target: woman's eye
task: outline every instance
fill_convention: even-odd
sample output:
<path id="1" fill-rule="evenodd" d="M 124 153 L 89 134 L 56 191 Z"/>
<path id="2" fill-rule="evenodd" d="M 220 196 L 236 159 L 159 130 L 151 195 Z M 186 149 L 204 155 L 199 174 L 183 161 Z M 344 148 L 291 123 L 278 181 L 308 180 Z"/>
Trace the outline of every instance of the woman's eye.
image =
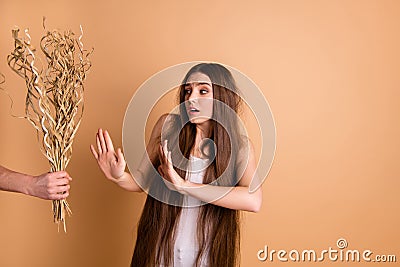
<path id="1" fill-rule="evenodd" d="M 185 94 L 190 94 L 191 92 L 191 90 L 190 89 L 186 89 L 184 90 Z"/>
<path id="2" fill-rule="evenodd" d="M 205 89 L 201 89 L 200 92 L 202 94 L 207 94 L 208 92 L 209 91 Z"/>

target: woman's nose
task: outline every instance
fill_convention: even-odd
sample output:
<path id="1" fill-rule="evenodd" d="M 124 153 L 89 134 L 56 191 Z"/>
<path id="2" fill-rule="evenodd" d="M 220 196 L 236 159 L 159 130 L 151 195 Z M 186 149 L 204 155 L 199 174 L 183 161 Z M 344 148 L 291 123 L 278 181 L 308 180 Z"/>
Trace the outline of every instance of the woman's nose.
<path id="1" fill-rule="evenodd" d="M 189 99 L 187 100 L 191 101 L 189 100 L 194 100 L 198 98 L 198 94 L 196 90 L 193 89 L 190 95 L 189 94 Z"/>

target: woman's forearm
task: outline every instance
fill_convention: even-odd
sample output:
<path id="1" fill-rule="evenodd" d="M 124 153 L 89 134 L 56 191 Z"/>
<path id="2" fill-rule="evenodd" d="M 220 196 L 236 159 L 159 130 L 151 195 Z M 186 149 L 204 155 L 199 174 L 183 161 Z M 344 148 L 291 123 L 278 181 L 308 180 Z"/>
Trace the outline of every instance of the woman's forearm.
<path id="1" fill-rule="evenodd" d="M 116 184 L 122 188 L 129 191 L 134 192 L 141 192 L 143 191 L 135 181 L 133 176 L 129 173 L 128 172 L 124 172 L 124 174 L 120 177 L 116 179 L 115 180 Z"/>
<path id="2" fill-rule="evenodd" d="M 248 211 L 253 212 L 257 212 L 260 210 L 262 201 L 262 195 L 261 188 L 252 193 L 249 192 L 249 188 L 246 186 L 236 186 L 232 188 L 228 187 L 210 185 L 198 184 L 186 181 L 181 188 L 180 192 L 191 196 L 205 202 L 213 204 L 219 206 L 231 209 Z"/>

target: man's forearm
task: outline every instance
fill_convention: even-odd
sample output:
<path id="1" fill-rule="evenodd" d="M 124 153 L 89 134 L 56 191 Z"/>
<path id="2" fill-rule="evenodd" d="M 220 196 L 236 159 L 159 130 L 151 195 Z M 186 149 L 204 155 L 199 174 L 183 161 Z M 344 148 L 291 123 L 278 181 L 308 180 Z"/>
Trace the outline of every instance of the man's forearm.
<path id="1" fill-rule="evenodd" d="M 0 166 L 0 190 L 6 191 L 17 192 L 25 194 L 29 194 L 28 186 L 32 179 L 33 178 L 29 175 L 24 174 L 16 172 Z"/>

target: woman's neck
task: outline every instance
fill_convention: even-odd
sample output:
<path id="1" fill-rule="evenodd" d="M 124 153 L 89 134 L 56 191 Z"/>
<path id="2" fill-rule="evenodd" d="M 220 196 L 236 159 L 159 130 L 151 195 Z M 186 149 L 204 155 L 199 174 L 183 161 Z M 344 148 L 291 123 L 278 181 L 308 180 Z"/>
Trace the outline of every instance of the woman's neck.
<path id="1" fill-rule="evenodd" d="M 210 135 L 209 130 L 210 128 L 208 123 L 208 125 L 204 125 L 204 123 L 200 125 L 196 125 L 196 132 L 195 143 L 191 152 L 191 155 L 195 157 L 201 158 L 205 157 L 204 156 L 201 150 L 201 144 L 204 139 L 209 137 Z"/>
<path id="2" fill-rule="evenodd" d="M 196 140 L 199 135 L 200 135 L 201 139 L 207 138 L 210 134 L 210 121 L 207 121 L 200 124 L 196 124 Z"/>

